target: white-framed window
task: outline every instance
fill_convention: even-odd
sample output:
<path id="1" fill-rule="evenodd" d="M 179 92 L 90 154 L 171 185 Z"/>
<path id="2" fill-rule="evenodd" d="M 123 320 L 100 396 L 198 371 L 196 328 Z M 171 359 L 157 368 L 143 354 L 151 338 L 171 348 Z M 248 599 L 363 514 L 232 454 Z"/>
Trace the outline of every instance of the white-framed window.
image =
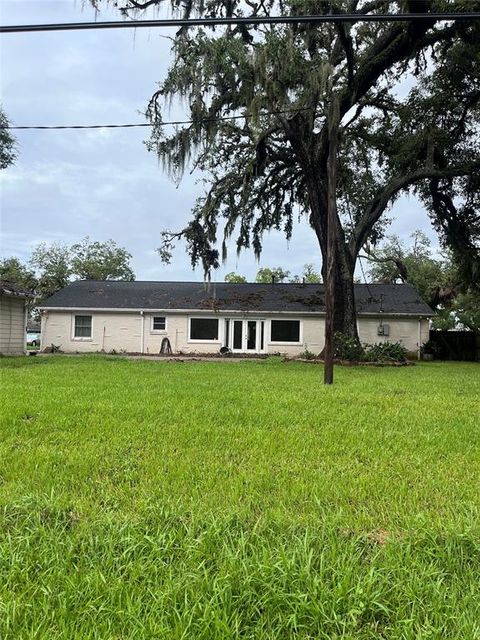
<path id="1" fill-rule="evenodd" d="M 219 322 L 218 318 L 196 318 L 194 317 L 189 319 L 189 342 L 217 342 L 219 339 Z"/>
<path id="2" fill-rule="evenodd" d="M 301 341 L 301 324 L 300 320 L 271 320 L 271 331 L 270 340 L 272 343 L 293 344 L 299 344 Z"/>
<path id="3" fill-rule="evenodd" d="M 92 315 L 81 315 L 75 315 L 74 320 L 73 335 L 74 339 L 92 339 Z"/>
<path id="4" fill-rule="evenodd" d="M 151 331 L 156 332 L 162 332 L 166 331 L 166 317 L 164 316 L 160 316 L 154 315 L 153 317 L 152 315 L 151 326 Z"/>

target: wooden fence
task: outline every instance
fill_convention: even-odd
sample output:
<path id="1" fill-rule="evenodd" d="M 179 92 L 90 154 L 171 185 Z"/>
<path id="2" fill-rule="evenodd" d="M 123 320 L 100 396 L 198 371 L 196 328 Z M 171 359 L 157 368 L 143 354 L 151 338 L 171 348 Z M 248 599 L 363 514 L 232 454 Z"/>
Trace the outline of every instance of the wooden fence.
<path id="1" fill-rule="evenodd" d="M 435 355 L 436 359 L 445 360 L 480 361 L 480 335 L 470 331 L 448 331 L 430 330 L 430 340 L 435 344 Z"/>

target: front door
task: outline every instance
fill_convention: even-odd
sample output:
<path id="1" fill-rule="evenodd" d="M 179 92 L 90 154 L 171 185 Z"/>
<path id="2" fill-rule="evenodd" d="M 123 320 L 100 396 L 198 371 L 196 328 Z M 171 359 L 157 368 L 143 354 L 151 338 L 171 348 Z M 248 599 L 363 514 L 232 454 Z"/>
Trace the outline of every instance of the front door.
<path id="1" fill-rule="evenodd" d="M 233 352 L 242 353 L 258 353 L 264 351 L 264 320 L 249 320 L 227 319 L 225 322 L 226 329 L 225 334 L 227 338 L 227 345 Z"/>

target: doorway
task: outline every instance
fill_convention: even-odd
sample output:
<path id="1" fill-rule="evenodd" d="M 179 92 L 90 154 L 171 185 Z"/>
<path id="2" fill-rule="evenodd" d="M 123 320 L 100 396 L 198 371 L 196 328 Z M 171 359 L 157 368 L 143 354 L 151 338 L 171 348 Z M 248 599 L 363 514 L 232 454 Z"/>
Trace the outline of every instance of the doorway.
<path id="1" fill-rule="evenodd" d="M 265 321 L 260 319 L 250 319 L 246 320 L 232 319 L 225 319 L 225 346 L 229 347 L 234 353 L 260 353 L 264 352 L 265 338 Z"/>

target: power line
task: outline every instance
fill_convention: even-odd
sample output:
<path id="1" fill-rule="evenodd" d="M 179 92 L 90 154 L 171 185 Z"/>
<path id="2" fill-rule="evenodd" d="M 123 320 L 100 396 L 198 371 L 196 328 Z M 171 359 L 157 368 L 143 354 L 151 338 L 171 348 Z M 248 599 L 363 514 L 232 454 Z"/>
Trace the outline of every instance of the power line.
<path id="1" fill-rule="evenodd" d="M 400 22 L 423 21 L 446 21 L 457 20 L 468 21 L 480 19 L 480 12 L 433 12 L 429 13 L 361 14 L 339 14 L 317 15 L 283 16 L 243 17 L 203 18 L 175 18 L 132 21 L 111 21 L 13 25 L 6 25 L 0 26 L 0 33 L 21 33 L 97 29 L 117 29 L 132 28 L 187 27 L 202 26 L 206 27 L 234 25 L 252 26 L 270 24 L 305 24 L 359 22 Z"/>
<path id="2" fill-rule="evenodd" d="M 103 129 L 132 128 L 143 128 L 156 126 L 154 123 L 126 123 L 124 124 L 103 124 L 81 125 L 13 125 L 1 126 L 0 129 L 21 130 L 68 130 Z M 253 118 L 253 114 L 242 114 L 244 115 L 221 116 L 210 118 L 204 118 L 197 120 L 184 120 L 161 122 L 158 126 L 171 126 L 193 124 L 198 124 L 245 119 Z M 311 106 L 302 108 L 292 108 L 288 110 L 284 110 L 263 112 L 259 114 L 260 116 L 273 115 L 283 115 L 311 110 Z"/>

